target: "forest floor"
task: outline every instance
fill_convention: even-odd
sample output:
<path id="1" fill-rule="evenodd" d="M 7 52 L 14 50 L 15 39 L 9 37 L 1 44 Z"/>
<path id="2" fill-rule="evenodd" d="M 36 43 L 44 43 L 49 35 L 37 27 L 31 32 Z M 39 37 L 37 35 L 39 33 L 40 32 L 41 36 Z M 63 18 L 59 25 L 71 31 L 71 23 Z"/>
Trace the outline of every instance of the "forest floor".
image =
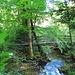
<path id="1" fill-rule="evenodd" d="M 73 60 L 71 59 L 70 55 L 69 58 L 67 54 L 67 57 L 65 53 L 65 55 L 63 55 L 58 51 L 60 50 L 52 50 L 52 52 L 51 53 L 47 55 L 47 59 L 43 59 L 44 56 L 39 57 L 35 59 L 26 59 L 25 54 L 18 53 L 18 55 L 16 54 L 15 58 L 10 60 L 9 59 L 9 64 L 5 67 L 8 68 L 8 71 L 15 71 L 13 72 L 18 71 L 20 73 L 22 74 L 20 75 L 39 75 L 40 73 L 40 72 L 46 64 L 48 61 L 49 63 L 48 59 L 50 58 L 51 60 L 55 59 L 59 59 L 63 61 L 64 65 L 61 69 L 62 72 L 66 75 L 75 75 L 75 71 L 74 73 L 75 69 L 75 63 L 71 61 Z M 36 54 L 35 57 L 37 56 Z"/>

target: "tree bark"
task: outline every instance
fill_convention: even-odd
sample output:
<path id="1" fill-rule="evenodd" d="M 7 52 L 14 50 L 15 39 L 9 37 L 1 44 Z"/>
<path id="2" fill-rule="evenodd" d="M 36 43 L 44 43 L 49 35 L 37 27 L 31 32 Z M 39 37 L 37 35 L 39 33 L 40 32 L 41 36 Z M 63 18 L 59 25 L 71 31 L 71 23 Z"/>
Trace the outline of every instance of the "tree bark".
<path id="1" fill-rule="evenodd" d="M 30 19 L 31 23 L 32 33 L 33 33 L 36 43 L 36 44 L 41 55 L 43 54 L 43 52 L 40 45 L 39 44 L 36 34 L 34 31 L 34 27 L 32 19 L 31 21 Z"/>
<path id="2" fill-rule="evenodd" d="M 29 38 L 29 42 L 30 54 L 32 58 L 33 56 L 33 52 L 32 41 L 32 37 L 31 26 L 29 18 L 27 21 L 28 30 Z"/>

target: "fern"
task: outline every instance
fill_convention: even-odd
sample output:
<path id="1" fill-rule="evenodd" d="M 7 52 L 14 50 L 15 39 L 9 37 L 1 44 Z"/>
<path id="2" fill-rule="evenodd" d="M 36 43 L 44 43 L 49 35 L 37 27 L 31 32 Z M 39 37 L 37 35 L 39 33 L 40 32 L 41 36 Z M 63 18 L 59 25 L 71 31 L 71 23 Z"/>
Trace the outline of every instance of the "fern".
<path id="1" fill-rule="evenodd" d="M 7 63 L 5 63 L 10 57 L 9 56 L 13 53 L 9 52 L 1 52 L 0 55 L 0 70 L 3 69 L 4 69 L 4 68 Z M 6 38 L 8 34 L 6 32 L 2 32 L 1 34 L 0 32 L 0 45 L 4 44 L 5 40 L 5 38 Z"/>

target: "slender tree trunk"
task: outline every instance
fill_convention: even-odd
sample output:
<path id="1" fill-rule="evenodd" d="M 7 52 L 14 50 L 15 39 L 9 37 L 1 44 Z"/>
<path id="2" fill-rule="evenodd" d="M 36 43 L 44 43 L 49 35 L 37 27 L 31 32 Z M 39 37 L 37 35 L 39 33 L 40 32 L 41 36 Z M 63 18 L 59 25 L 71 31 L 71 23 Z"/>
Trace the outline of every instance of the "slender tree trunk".
<path id="1" fill-rule="evenodd" d="M 33 34 L 35 39 L 38 49 L 38 50 L 40 53 L 40 55 L 43 55 L 43 53 L 46 59 L 46 55 L 42 50 L 41 45 L 40 47 L 36 34 L 34 31 L 34 27 L 32 19 L 31 21 L 30 19 L 31 23 L 32 32 Z"/>
<path id="2" fill-rule="evenodd" d="M 28 30 L 29 38 L 29 43 L 30 53 L 31 57 L 33 57 L 33 53 L 32 42 L 32 37 L 31 26 L 29 18 L 27 21 Z"/>
<path id="3" fill-rule="evenodd" d="M 41 53 L 41 46 L 39 44 L 36 34 L 34 31 L 33 21 L 31 20 L 30 19 L 31 23 L 32 33 L 33 33 L 37 46 L 40 53 Z"/>

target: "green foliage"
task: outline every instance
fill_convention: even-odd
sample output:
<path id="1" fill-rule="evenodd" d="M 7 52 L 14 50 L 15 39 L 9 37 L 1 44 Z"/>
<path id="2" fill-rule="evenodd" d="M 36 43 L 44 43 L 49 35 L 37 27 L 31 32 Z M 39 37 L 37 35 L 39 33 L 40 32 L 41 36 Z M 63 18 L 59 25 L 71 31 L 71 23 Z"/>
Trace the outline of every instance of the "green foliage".
<path id="1" fill-rule="evenodd" d="M 63 69 L 65 70 L 62 70 L 66 73 L 64 74 L 71 75 L 75 75 L 75 70 L 70 66 L 73 64 L 69 63 L 71 64 L 65 63 Z"/>
<path id="2" fill-rule="evenodd" d="M 71 29 L 75 29 L 75 18 L 73 18 L 73 21 L 72 19 L 70 25 Z"/>
<path id="3" fill-rule="evenodd" d="M 63 29 L 59 28 L 61 27 L 57 25 L 51 25 L 51 26 L 43 28 L 41 27 L 36 27 L 35 31 L 37 35 L 41 37 L 42 41 L 39 41 L 39 43 L 46 42 L 54 42 L 58 43 L 58 48 L 60 49 L 61 53 L 62 53 L 65 48 L 69 48 L 70 46 L 66 43 L 68 43 L 68 39 L 64 37 L 66 36 L 63 36 L 67 34 L 67 28 L 66 31 L 63 27 Z"/>
<path id="4" fill-rule="evenodd" d="M 4 72 L 4 70 L 0 70 L 0 75 L 23 75 L 17 71 L 11 71 L 7 73 Z"/>
<path id="5" fill-rule="evenodd" d="M 68 75 L 75 75 L 75 71 L 68 70 Z"/>
<path id="6" fill-rule="evenodd" d="M 19 16 L 19 18 L 23 19 L 21 18 L 28 19 L 34 19 L 39 16 L 43 14 L 43 10 L 44 11 L 46 7 L 45 4 L 45 0 L 40 0 L 42 1 L 36 0 L 38 1 L 32 0 L 19 0 L 17 3 L 17 7 L 20 11 L 21 10 L 18 16 Z M 37 15 L 37 16 L 36 17 L 36 15 Z"/>
<path id="7" fill-rule="evenodd" d="M 3 69 L 4 69 L 4 68 L 7 63 L 5 63 L 9 58 L 9 57 L 11 53 L 10 52 L 6 52 L 2 51 L 3 52 L 0 51 L 1 52 L 0 55 L 0 70 Z M 6 38 L 8 34 L 4 31 L 5 32 L 1 32 L 0 35 L 0 45 L 3 45 L 5 42 L 5 38 Z"/>
<path id="8" fill-rule="evenodd" d="M 7 64 L 8 63 L 4 63 L 9 59 L 10 59 L 9 55 L 10 56 L 14 55 L 10 52 L 3 52 L 1 53 L 0 54 L 0 69 L 4 69 L 4 68 Z"/>
<path id="9" fill-rule="evenodd" d="M 10 52 L 2 52 L 0 55 L 0 57 L 5 56 L 14 55 Z"/>
<path id="10" fill-rule="evenodd" d="M 73 19 L 75 16 L 74 16 L 74 13 L 75 13 L 75 7 L 73 6 L 72 5 L 75 4 L 72 2 L 72 5 L 70 6 L 68 2 L 67 3 L 63 3 L 63 2 L 57 1 L 57 2 L 55 2 L 55 6 L 57 7 L 52 9 L 53 12 L 52 13 L 54 14 L 51 16 L 55 15 L 54 18 L 56 18 L 58 22 L 61 22 L 61 23 L 67 23 L 68 25 L 69 19 L 70 21 L 73 20 Z M 57 18 L 57 16 L 60 16 L 60 18 Z M 56 9 L 56 8 L 58 8 Z M 56 16 L 56 17 L 55 17 Z"/>
<path id="11" fill-rule="evenodd" d="M 9 74 L 4 72 L 4 70 L 0 70 L 0 75 L 9 75 Z"/>
<path id="12" fill-rule="evenodd" d="M 0 44 L 2 44 L 6 41 L 4 39 L 9 35 L 5 32 L 2 33 L 0 33 Z"/>
<path id="13" fill-rule="evenodd" d="M 75 10 L 74 4 L 75 4 L 73 1 L 67 2 L 68 1 L 64 2 L 56 1 L 55 4 L 55 8 L 52 8 L 52 9 L 50 13 L 51 16 L 53 20 L 53 22 L 59 24 L 62 28 L 63 23 L 65 26 L 66 27 L 68 28 L 68 33 L 66 33 L 70 35 L 68 41 L 66 38 L 65 40 L 63 39 L 61 40 L 65 42 L 63 44 L 61 43 L 62 44 L 58 43 L 60 44 L 59 48 L 61 49 L 62 48 L 60 47 L 65 48 L 64 46 L 69 47 L 70 48 L 69 44 L 68 46 L 66 45 L 70 43 L 70 44 L 74 43 L 72 42 L 73 38 L 71 33 L 73 32 L 71 30 L 75 28 L 74 22 L 75 14 L 74 16 Z M 71 3 L 71 4 L 70 5 L 70 3 Z M 74 36 L 74 38 L 75 38 L 75 37 Z M 66 43 L 66 41 L 67 41 L 67 42 Z"/>
<path id="14" fill-rule="evenodd" d="M 17 71 L 11 71 L 7 74 L 12 75 L 23 75 Z"/>

